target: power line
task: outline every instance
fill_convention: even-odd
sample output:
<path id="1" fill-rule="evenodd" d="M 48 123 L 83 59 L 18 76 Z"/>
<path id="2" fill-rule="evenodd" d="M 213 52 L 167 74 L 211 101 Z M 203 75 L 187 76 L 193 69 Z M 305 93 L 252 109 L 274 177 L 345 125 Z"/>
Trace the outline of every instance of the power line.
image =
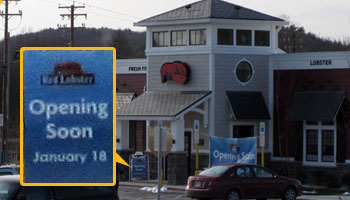
<path id="1" fill-rule="evenodd" d="M 123 15 L 124 16 L 133 18 L 137 19 L 141 19 L 141 18 L 133 16 L 120 12 L 115 11 L 108 9 L 104 8 L 89 4 L 79 1 L 73 1 L 75 2 L 80 3 L 80 4 L 92 7 L 98 9 L 112 13 L 119 15 Z M 73 2 L 70 0 L 65 0 L 71 2 Z"/>
<path id="2" fill-rule="evenodd" d="M 122 21 L 134 22 L 134 21 L 126 19 L 118 18 L 113 16 L 107 15 L 102 14 L 91 11 L 88 11 L 88 13 L 90 13 L 101 16 L 115 19 Z"/>
<path id="3" fill-rule="evenodd" d="M 53 4 L 57 5 L 57 3 L 51 1 L 45 0 L 38 0 L 40 1 Z"/>
<path id="4" fill-rule="evenodd" d="M 85 4 L 95 8 L 106 11 L 112 13 L 121 15 L 134 18 L 137 19 L 141 19 L 141 18 L 129 15 L 123 13 L 117 12 L 107 9 L 91 5 L 87 4 Z"/>
<path id="5" fill-rule="evenodd" d="M 75 11 L 76 9 L 81 8 L 85 8 L 85 6 L 75 6 L 74 4 L 70 6 L 60 6 L 57 8 L 62 9 L 68 9 L 70 12 L 70 14 L 60 14 L 60 16 L 64 18 L 65 17 L 69 17 L 67 18 L 71 20 L 70 35 L 70 46 L 73 47 L 74 45 L 74 30 L 78 28 L 83 28 L 81 27 L 76 27 L 74 26 L 74 22 L 75 18 L 81 16 L 85 16 L 85 18 L 87 18 L 87 14 L 86 13 L 82 13 L 76 14 Z M 68 27 L 58 25 L 58 28 L 68 29 Z M 85 26 L 83 23 L 83 27 Z"/>

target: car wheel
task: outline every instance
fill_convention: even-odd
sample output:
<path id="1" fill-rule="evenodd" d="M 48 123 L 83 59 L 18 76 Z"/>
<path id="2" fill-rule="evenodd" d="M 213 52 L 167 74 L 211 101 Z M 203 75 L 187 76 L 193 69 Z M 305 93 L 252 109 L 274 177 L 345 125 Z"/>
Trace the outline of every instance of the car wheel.
<path id="1" fill-rule="evenodd" d="M 230 190 L 226 196 L 226 200 L 240 200 L 240 196 L 238 192 L 235 190 L 231 190 L 231 192 Z"/>
<path id="2" fill-rule="evenodd" d="M 296 193 L 295 189 L 291 188 L 293 187 L 288 187 L 283 194 L 283 195 L 282 199 L 285 200 L 295 200 L 296 198 Z"/>

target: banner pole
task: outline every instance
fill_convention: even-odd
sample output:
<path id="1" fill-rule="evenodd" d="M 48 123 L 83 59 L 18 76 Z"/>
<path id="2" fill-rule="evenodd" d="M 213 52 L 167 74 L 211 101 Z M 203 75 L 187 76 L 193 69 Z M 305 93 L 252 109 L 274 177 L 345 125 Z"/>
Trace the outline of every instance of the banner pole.
<path id="1" fill-rule="evenodd" d="M 209 136 L 209 166 L 208 166 L 210 169 L 211 165 L 211 161 L 212 163 L 211 156 L 211 152 L 212 154 L 211 149 L 211 137 L 213 136 Z"/>
<path id="2" fill-rule="evenodd" d="M 157 192 L 158 192 L 157 196 L 157 200 L 160 200 L 161 198 L 161 182 L 162 174 L 161 176 L 162 170 L 162 139 L 162 121 L 158 121 L 159 132 L 158 141 L 159 139 L 158 156 L 158 185 Z"/>
<path id="3" fill-rule="evenodd" d="M 196 145 L 196 162 L 195 175 L 198 175 L 199 173 L 199 154 L 198 156 L 199 140 L 200 136 L 199 135 L 199 120 L 194 120 L 194 142 Z"/>
<path id="4" fill-rule="evenodd" d="M 264 166 L 264 146 L 262 146 L 261 149 L 261 164 L 263 168 Z"/>
<path id="5" fill-rule="evenodd" d="M 199 162 L 198 147 L 198 143 L 196 143 L 196 168 L 195 175 L 198 175 L 199 173 L 199 169 L 198 171 L 199 167 Z"/>

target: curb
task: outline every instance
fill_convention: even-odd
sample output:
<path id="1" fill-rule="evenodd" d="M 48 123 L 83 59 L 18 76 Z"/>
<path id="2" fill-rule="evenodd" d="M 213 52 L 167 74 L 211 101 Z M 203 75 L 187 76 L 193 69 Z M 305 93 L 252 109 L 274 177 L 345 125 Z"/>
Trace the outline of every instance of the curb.
<path id="1" fill-rule="evenodd" d="M 135 188 L 150 187 L 157 187 L 154 185 L 144 185 L 134 184 L 120 183 L 119 186 L 135 187 Z M 185 189 L 173 187 L 165 186 L 168 188 L 166 189 L 177 191 L 185 192 Z"/>

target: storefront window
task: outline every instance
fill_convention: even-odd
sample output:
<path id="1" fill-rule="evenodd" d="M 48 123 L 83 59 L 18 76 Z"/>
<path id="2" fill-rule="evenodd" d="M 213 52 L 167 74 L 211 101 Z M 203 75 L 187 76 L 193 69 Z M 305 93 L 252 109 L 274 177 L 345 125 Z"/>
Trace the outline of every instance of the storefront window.
<path id="1" fill-rule="evenodd" d="M 322 161 L 325 162 L 333 162 L 334 160 L 334 131 L 332 130 L 322 130 Z"/>
<path id="2" fill-rule="evenodd" d="M 162 31 L 164 32 L 153 32 L 153 47 L 164 47 L 168 46 L 168 32 L 166 31 Z"/>
<path id="3" fill-rule="evenodd" d="M 253 71 L 251 65 L 246 61 L 242 61 L 237 65 L 236 70 L 236 76 L 239 81 L 244 83 L 249 81 L 251 79 Z"/>
<path id="4" fill-rule="evenodd" d="M 304 121 L 304 149 L 305 147 L 304 154 L 304 164 L 309 165 L 327 165 L 331 164 L 333 167 L 336 163 L 335 157 L 336 139 L 336 123 L 333 121 Z"/>
<path id="5" fill-rule="evenodd" d="M 217 39 L 218 45 L 233 45 L 233 30 L 231 29 L 218 29 L 217 34 Z"/>
<path id="6" fill-rule="evenodd" d="M 237 30 L 236 35 L 237 39 L 236 43 L 237 45 L 246 46 L 251 46 L 252 44 L 252 31 L 250 30 Z"/>
<path id="7" fill-rule="evenodd" d="M 270 32 L 268 31 L 255 31 L 255 46 L 270 46 Z"/>
<path id="8" fill-rule="evenodd" d="M 307 134 L 306 139 L 306 152 L 307 150 L 306 156 L 306 160 L 309 161 L 318 161 L 318 130 L 307 130 L 306 133 Z"/>
<path id="9" fill-rule="evenodd" d="M 180 31 L 171 31 L 171 46 L 185 46 L 187 43 L 187 32 L 186 30 L 182 30 Z"/>
<path id="10" fill-rule="evenodd" d="M 190 30 L 190 45 L 205 45 L 206 43 L 206 30 L 204 29 L 198 29 L 196 30 Z"/>

